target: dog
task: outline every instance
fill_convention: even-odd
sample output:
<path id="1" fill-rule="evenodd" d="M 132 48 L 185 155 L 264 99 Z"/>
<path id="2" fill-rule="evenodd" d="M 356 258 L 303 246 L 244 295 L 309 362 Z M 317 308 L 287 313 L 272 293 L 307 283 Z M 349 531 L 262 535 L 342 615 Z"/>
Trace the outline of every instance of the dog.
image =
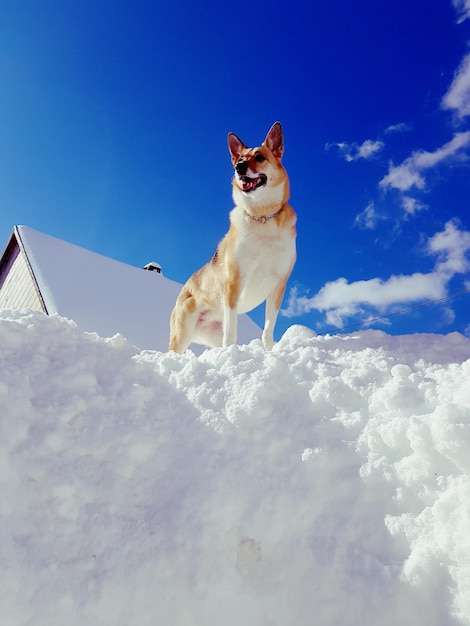
<path id="1" fill-rule="evenodd" d="M 249 148 L 233 133 L 228 133 L 228 146 L 234 168 L 234 176 L 232 180 L 234 207 L 230 214 L 230 227 L 211 260 L 191 276 L 181 290 L 171 315 L 169 349 L 182 354 L 192 341 L 211 347 L 232 345 L 237 342 L 237 314 L 249 312 L 266 300 L 265 322 L 262 337 L 264 349 L 270 349 L 274 346 L 273 332 L 288 280 L 296 259 L 296 214 L 288 202 L 290 192 L 288 175 L 281 162 L 284 150 L 283 131 L 280 123 L 276 122 L 270 129 L 261 147 Z"/>

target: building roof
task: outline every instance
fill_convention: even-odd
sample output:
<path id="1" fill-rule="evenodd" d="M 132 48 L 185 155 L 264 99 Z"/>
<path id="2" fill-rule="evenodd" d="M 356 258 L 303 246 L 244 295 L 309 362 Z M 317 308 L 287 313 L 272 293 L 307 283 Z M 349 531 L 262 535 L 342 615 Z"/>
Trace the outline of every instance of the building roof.
<path id="1" fill-rule="evenodd" d="M 73 320 L 82 331 L 95 332 L 104 337 L 121 333 L 128 341 L 142 349 L 167 350 L 170 314 L 182 285 L 155 271 L 148 271 L 125 264 L 24 226 L 16 226 L 0 260 L 4 275 L 0 280 L 0 295 L 5 283 L 5 278 L 15 246 L 26 259 L 32 281 L 44 306 L 43 310 L 50 315 L 55 313 Z M 240 315 L 239 320 L 239 343 L 246 343 L 260 336 L 260 328 L 246 315 Z"/>

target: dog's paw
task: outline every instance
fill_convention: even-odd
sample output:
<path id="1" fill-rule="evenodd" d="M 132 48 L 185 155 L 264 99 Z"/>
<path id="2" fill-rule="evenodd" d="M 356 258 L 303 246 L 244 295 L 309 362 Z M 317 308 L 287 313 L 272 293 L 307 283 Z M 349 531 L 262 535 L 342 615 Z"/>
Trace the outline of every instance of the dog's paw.
<path id="1" fill-rule="evenodd" d="M 262 341 L 263 345 L 266 350 L 272 350 L 273 347 L 275 343 L 272 337 L 273 336 L 266 336 L 264 332 L 262 335 Z"/>

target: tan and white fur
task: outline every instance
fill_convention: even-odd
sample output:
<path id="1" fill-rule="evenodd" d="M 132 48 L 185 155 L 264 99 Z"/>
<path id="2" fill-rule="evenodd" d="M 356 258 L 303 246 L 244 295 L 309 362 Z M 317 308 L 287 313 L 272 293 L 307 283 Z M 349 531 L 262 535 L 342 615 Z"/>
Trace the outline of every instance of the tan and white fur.
<path id="1" fill-rule="evenodd" d="M 211 347 L 232 345 L 237 342 L 237 315 L 251 310 L 266 300 L 265 322 L 262 337 L 264 348 L 271 349 L 274 343 L 273 332 L 288 280 L 296 259 L 296 215 L 289 203 L 289 179 L 281 161 L 284 148 L 281 124 L 277 122 L 271 128 L 261 146 L 249 149 L 233 132 L 228 134 L 228 145 L 235 172 L 232 184 L 235 207 L 230 213 L 230 227 L 211 260 L 191 276 L 181 290 L 171 316 L 169 349 L 183 353 L 191 342 L 204 344 Z"/>

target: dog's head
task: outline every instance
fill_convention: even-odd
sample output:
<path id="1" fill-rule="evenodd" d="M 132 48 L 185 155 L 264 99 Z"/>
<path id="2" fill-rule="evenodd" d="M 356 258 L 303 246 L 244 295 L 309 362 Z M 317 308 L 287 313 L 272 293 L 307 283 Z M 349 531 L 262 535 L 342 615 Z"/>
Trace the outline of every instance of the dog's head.
<path id="1" fill-rule="evenodd" d="M 235 173 L 233 181 L 234 193 L 241 193 L 245 200 L 250 199 L 250 204 L 265 200 L 269 202 L 268 198 L 272 196 L 272 202 L 286 202 L 288 194 L 288 184 L 287 173 L 282 165 L 281 160 L 284 149 L 282 128 L 280 123 L 276 122 L 271 128 L 261 146 L 254 148 L 249 148 L 233 133 L 228 134 L 228 144 Z"/>

